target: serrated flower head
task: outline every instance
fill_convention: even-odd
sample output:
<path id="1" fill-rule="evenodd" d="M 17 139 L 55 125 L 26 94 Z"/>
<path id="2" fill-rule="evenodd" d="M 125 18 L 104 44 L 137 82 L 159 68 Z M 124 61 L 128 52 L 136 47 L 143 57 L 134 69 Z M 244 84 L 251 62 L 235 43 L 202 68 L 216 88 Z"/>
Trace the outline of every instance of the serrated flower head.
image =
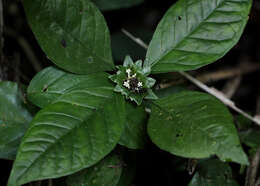
<path id="1" fill-rule="evenodd" d="M 126 56 L 125 60 L 124 61 L 123 66 L 117 66 L 118 72 L 114 75 L 109 76 L 110 79 L 117 84 L 114 90 L 114 91 L 119 92 L 123 95 L 127 97 L 126 98 L 136 102 L 139 106 L 141 104 L 143 99 L 157 99 L 157 96 L 153 93 L 151 89 L 154 85 L 156 81 L 152 78 L 148 77 L 148 76 L 150 72 L 150 68 L 148 67 L 143 67 L 142 65 L 142 61 L 140 60 L 134 63 L 130 57 L 131 56 Z"/>

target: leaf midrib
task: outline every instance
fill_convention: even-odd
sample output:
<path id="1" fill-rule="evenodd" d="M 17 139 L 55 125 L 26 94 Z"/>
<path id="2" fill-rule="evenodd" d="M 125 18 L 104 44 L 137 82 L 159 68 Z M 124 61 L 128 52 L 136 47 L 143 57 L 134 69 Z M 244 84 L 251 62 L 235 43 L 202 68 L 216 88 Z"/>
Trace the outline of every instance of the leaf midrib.
<path id="1" fill-rule="evenodd" d="M 91 54 L 95 57 L 99 59 L 106 65 L 113 68 L 114 66 L 112 60 L 105 60 L 107 59 L 96 54 L 97 53 L 93 50 L 95 49 L 91 50 L 88 46 L 85 46 L 81 41 L 76 38 L 66 30 L 56 21 L 54 20 L 56 19 L 50 19 L 61 29 L 63 29 L 61 30 L 65 32 L 64 33 L 72 38 L 73 38 L 73 40 L 77 41 L 82 47 L 89 51 L 90 51 Z M 35 25 L 39 25 L 38 23 L 33 24 Z M 80 17 L 82 21 L 82 14 Z M 40 30 L 43 30 L 46 28 L 44 26 L 43 29 Z M 41 27 L 42 24 L 40 24 L 40 27 Z M 90 5 L 88 6 L 92 6 L 94 5 Z M 33 20 L 32 18 L 31 20 Z M 93 13 L 93 10 L 92 11 Z"/>
<path id="2" fill-rule="evenodd" d="M 221 6 L 222 6 L 223 3 L 227 1 L 228 0 L 223 0 L 216 8 L 211 11 L 213 12 L 208 13 L 210 14 L 206 16 L 201 23 L 198 24 L 193 30 L 180 40 L 181 41 L 174 46 L 165 51 L 163 54 L 158 57 L 158 59 L 153 62 L 151 66 L 153 66 L 157 64 L 160 60 L 166 56 L 173 50 L 175 50 L 175 48 L 177 48 L 184 40 L 195 32 L 205 21 L 206 20 L 214 13 L 216 9 L 217 9 Z M 242 2 L 233 2 L 236 3 L 244 3 Z M 186 4 L 186 2 L 188 1 L 184 0 Z M 185 12 L 186 14 L 186 9 Z M 187 21 L 187 16 L 186 19 Z"/>
<path id="3" fill-rule="evenodd" d="M 18 184 L 19 182 L 19 180 L 22 176 L 24 174 L 33 166 L 34 163 L 35 165 L 36 160 L 37 160 L 45 154 L 47 153 L 45 152 L 52 148 L 56 143 L 57 145 L 57 142 L 61 140 L 64 136 L 66 136 L 71 132 L 78 126 L 84 122 L 86 122 L 89 119 L 91 119 L 91 117 L 94 113 L 95 114 L 94 110 L 90 115 L 87 120 L 85 119 L 84 118 L 83 122 L 80 122 L 79 120 L 78 124 L 77 124 L 74 126 L 63 135 L 56 141 L 54 141 L 56 142 L 49 145 L 51 146 L 47 146 L 49 147 L 42 153 L 40 153 L 40 155 L 29 165 L 31 166 L 26 167 L 26 169 L 15 179 L 18 180 Z M 109 101 L 110 100 L 112 99 L 110 98 L 108 98 L 105 102 Z M 41 177 L 44 178 L 49 178 L 48 176 L 46 177 Z M 100 109 L 99 107 L 98 109 Z"/>

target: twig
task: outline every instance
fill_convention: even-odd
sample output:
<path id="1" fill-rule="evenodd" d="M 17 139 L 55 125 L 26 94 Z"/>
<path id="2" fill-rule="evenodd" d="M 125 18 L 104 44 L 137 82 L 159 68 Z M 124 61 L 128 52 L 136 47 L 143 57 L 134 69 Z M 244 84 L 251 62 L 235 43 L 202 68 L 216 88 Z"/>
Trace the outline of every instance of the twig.
<path id="1" fill-rule="evenodd" d="M 255 186 L 260 186 L 260 177 L 259 177 L 256 182 Z"/>
<path id="2" fill-rule="evenodd" d="M 201 82 L 187 73 L 185 72 L 179 72 L 179 73 L 190 81 L 197 86 L 203 90 L 214 96 L 224 103 L 226 105 L 239 113 L 250 120 L 254 122 L 260 126 L 260 120 L 257 120 L 259 119 L 253 117 L 245 112 L 239 108 L 235 106 L 234 102 L 233 102 L 224 95 L 219 91 L 213 88 L 211 88 Z M 140 40 L 140 38 L 135 38 L 131 33 L 130 35 L 129 31 L 127 36 L 128 36 L 132 39 L 139 44 Z M 146 47 L 143 46 L 146 50 L 147 49 L 147 45 L 145 43 Z M 143 40 L 142 43 L 144 43 Z M 142 46 L 141 44 L 139 45 Z M 125 33 L 124 31 L 123 33 Z"/>
<path id="3" fill-rule="evenodd" d="M 231 68 L 231 67 L 224 69 L 218 70 L 213 72 L 209 72 L 201 75 L 195 76 L 195 78 L 203 83 L 215 82 L 218 81 L 240 76 L 250 73 L 260 70 L 260 63 L 255 63 L 247 62 L 242 65 L 241 64 L 237 66 Z M 171 86 L 177 85 L 185 83 L 186 80 L 184 79 L 180 79 L 180 80 L 168 82 L 166 83 L 161 83 L 160 86 L 162 88 L 167 88 Z"/>
<path id="4" fill-rule="evenodd" d="M 260 161 L 260 145 L 258 149 L 258 150 L 253 159 L 254 160 L 256 161 L 252 161 L 251 165 L 253 165 L 248 168 L 248 178 L 246 178 L 246 182 L 247 181 L 251 183 L 252 181 L 252 185 L 254 182 L 254 186 L 260 186 L 260 176 L 259 176 L 256 181 L 257 171 L 259 167 Z M 257 99 L 256 112 L 256 116 L 254 116 L 260 118 L 260 94 Z M 257 161 L 259 162 L 256 162 Z M 250 175 L 251 174 L 253 175 Z"/>
<path id="5" fill-rule="evenodd" d="M 245 186 L 255 186 L 257 173 L 260 161 L 260 147 L 259 147 L 256 153 L 250 163 L 250 166 L 248 167 L 246 179 Z"/>
<path id="6" fill-rule="evenodd" d="M 248 186 L 250 183 L 249 184 L 250 180 L 249 182 L 250 174 L 250 169 L 251 168 L 247 167 L 246 172 L 245 182 L 245 186 Z M 250 164 L 251 164 L 251 163 L 250 162 Z"/>
<path id="7" fill-rule="evenodd" d="M 242 79 L 241 76 L 237 76 L 239 77 L 236 77 L 232 79 L 227 82 L 222 90 L 223 94 L 228 98 L 231 99 L 235 93 L 238 88 L 240 84 Z"/>
<path id="8" fill-rule="evenodd" d="M 257 120 L 259 119 L 253 117 L 245 112 L 239 108 L 235 106 L 234 102 L 227 98 L 223 93 L 219 91 L 214 88 L 211 88 L 204 84 L 199 81 L 188 74 L 189 73 L 183 72 L 178 72 L 181 74 L 186 78 L 192 82 L 194 84 L 203 90 L 214 96 L 224 103 L 226 105 L 239 113 L 250 120 L 254 122 L 260 126 L 260 120 Z"/>
<path id="9" fill-rule="evenodd" d="M 233 68 L 222 69 L 222 70 L 207 74 L 199 76 L 198 77 L 197 79 L 203 82 L 207 82 L 213 80 L 211 81 L 216 81 L 230 78 L 232 77 L 241 76 L 248 73 L 254 72 L 258 70 L 260 70 L 260 64 L 258 63 L 253 63 L 247 62 L 245 63 L 240 63 L 237 67 Z"/>
<path id="10" fill-rule="evenodd" d="M 141 46 L 146 49 L 148 49 L 148 45 L 141 40 L 140 38 L 136 38 L 136 37 L 126 30 L 125 29 L 121 29 L 122 32 L 131 39 L 135 42 Z"/>
<path id="11" fill-rule="evenodd" d="M 25 40 L 22 36 L 18 35 L 15 31 L 9 28 L 5 28 L 4 32 L 8 35 L 16 39 L 26 55 L 29 60 L 30 61 L 32 66 L 35 70 L 37 72 L 41 71 L 42 67 L 39 61 L 35 55 L 32 49 L 31 50 L 31 46 L 28 44 L 27 40 Z"/>

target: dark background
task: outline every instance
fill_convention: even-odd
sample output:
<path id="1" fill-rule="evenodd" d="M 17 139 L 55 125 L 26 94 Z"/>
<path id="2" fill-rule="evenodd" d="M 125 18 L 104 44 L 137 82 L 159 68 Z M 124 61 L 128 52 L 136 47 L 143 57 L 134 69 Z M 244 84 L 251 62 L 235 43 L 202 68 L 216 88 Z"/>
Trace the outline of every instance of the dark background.
<path id="1" fill-rule="evenodd" d="M 16 81 L 28 85 L 31 78 L 37 73 L 25 51 L 21 41 L 25 41 L 28 44 L 36 58 L 42 68 L 52 65 L 48 60 L 37 43 L 27 23 L 21 2 L 16 0 L 4 0 L 4 46 L 0 64 L 0 78 L 3 80 Z M 132 8 L 103 12 L 111 32 L 112 38 L 113 55 L 116 63 L 121 63 L 125 55 L 129 54 L 136 59 L 144 59 L 146 51 L 132 41 L 121 32 L 121 28 L 124 28 L 148 43 L 152 36 L 157 24 L 167 10 L 176 1 L 168 0 L 146 0 L 143 4 Z M 191 177 L 184 168 L 187 161 L 176 157 L 165 152 L 159 150 L 149 142 L 146 149 L 138 152 L 137 165 L 137 175 L 133 184 L 140 186 L 152 186 L 185 185 L 190 181 Z M 250 62 L 254 64 L 260 63 L 260 49 L 259 45 L 260 41 L 260 1 L 254 1 L 248 24 L 238 44 L 224 57 L 217 62 L 202 68 L 192 73 L 196 75 L 232 68 L 242 63 Z M 259 82 L 260 76 L 258 71 L 243 75 L 242 80 L 233 98 L 237 105 L 250 113 L 254 113 L 256 109 L 256 101 L 259 94 Z M 0 160 L 0 186 L 5 186 L 12 166 L 12 161 Z M 217 81 L 209 81 L 208 84 L 221 90 L 228 79 Z M 240 180 L 242 186 L 244 175 L 234 175 Z M 239 168 L 236 164 L 232 166 L 236 172 Z M 173 73 L 168 75 L 167 78 L 171 76 L 179 76 Z"/>

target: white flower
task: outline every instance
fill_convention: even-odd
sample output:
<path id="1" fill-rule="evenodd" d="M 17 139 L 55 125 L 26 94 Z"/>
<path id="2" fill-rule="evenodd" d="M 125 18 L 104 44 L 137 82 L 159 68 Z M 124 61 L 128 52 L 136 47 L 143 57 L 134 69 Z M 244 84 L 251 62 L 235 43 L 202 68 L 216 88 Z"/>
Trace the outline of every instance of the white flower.
<path id="1" fill-rule="evenodd" d="M 130 76 L 131 72 L 131 69 L 127 69 L 126 72 L 128 74 L 128 78 L 132 77 Z"/>
<path id="2" fill-rule="evenodd" d="M 136 77 L 136 73 L 131 77 L 134 78 Z"/>
<path id="3" fill-rule="evenodd" d="M 141 87 L 143 86 L 142 82 L 138 82 L 138 85 L 136 86 Z"/>
<path id="4" fill-rule="evenodd" d="M 129 80 L 125 81 L 124 80 L 123 86 L 127 87 L 129 90 L 130 88 Z"/>
<path id="5" fill-rule="evenodd" d="M 128 73 L 131 73 L 131 69 L 127 69 L 126 72 L 126 73 L 130 74 Z"/>

